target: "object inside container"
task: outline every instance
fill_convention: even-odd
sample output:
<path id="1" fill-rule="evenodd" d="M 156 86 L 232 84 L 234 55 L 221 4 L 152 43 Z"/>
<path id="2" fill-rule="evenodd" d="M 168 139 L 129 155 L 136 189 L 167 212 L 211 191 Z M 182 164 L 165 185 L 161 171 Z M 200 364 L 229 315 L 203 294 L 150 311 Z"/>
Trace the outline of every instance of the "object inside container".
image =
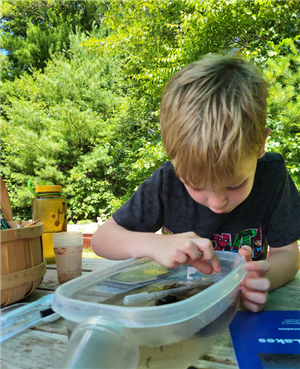
<path id="1" fill-rule="evenodd" d="M 152 293 L 161 291 L 170 290 L 170 294 L 162 298 L 148 301 L 131 305 L 133 307 L 159 306 L 184 300 L 202 291 L 211 286 L 215 282 L 203 282 L 199 281 L 195 282 L 190 282 L 186 280 L 170 280 L 166 281 L 161 281 L 150 284 L 149 285 L 122 292 L 111 298 L 110 298 L 102 303 L 119 306 L 125 306 L 123 302 L 124 297 L 132 294 L 136 294 L 145 292 Z M 190 286 L 189 290 L 179 293 L 172 293 L 173 289 L 181 287 Z"/>
<path id="2" fill-rule="evenodd" d="M 169 269 L 162 266 L 153 261 L 136 266 L 131 267 L 94 282 L 78 289 L 73 290 L 67 297 L 74 299 L 87 302 L 113 305 L 120 306 L 128 306 L 129 304 L 124 305 L 123 301 L 124 297 L 146 292 L 149 294 L 170 289 L 170 297 L 164 294 L 155 298 L 151 295 L 151 300 L 136 303 L 131 298 L 130 306 L 135 307 L 152 306 L 181 301 L 190 297 L 202 291 L 218 281 L 218 276 L 209 276 L 195 275 L 188 276 L 186 268 L 179 268 Z M 171 289 L 185 287 L 192 286 L 188 290 L 172 293 Z"/>

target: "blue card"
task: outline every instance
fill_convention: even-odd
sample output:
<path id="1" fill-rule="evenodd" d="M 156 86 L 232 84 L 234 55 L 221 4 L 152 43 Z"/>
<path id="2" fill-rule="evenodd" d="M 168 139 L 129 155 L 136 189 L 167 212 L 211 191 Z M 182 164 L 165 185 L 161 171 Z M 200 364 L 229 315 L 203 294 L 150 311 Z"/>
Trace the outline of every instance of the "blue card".
<path id="1" fill-rule="evenodd" d="M 247 311 L 238 311 L 230 325 L 229 329 L 239 369 L 300 369 L 300 311 L 263 311 L 258 313 L 254 313 Z"/>

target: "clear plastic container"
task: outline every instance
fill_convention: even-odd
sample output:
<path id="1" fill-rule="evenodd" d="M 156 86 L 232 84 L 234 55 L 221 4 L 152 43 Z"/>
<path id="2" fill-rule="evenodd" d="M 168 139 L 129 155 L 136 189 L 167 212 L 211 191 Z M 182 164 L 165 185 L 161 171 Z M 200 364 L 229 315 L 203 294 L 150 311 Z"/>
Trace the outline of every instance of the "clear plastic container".
<path id="1" fill-rule="evenodd" d="M 52 309 L 65 318 L 70 337 L 78 324 L 85 324 L 85 319 L 95 317 L 103 321 L 112 321 L 134 335 L 139 351 L 138 369 L 164 368 L 181 369 L 193 364 L 215 341 L 228 326 L 233 318 L 239 306 L 239 285 L 246 274 L 244 267 L 245 258 L 237 253 L 223 252 L 217 252 L 222 268 L 222 272 L 206 275 L 194 270 L 191 273 L 190 266 L 181 265 L 173 269 L 166 268 L 149 259 L 131 259 L 117 264 L 104 270 L 97 271 L 68 282 L 56 290 Z M 147 291 L 151 292 L 167 288 L 173 288 L 189 285 L 205 286 L 201 291 L 181 301 L 165 305 L 156 306 L 153 301 L 138 304 L 134 306 L 126 306 L 121 302 L 128 295 Z M 106 351 L 102 352 L 99 344 L 99 350 L 94 358 L 98 355 L 106 355 Z"/>
<path id="2" fill-rule="evenodd" d="M 104 320 L 99 317 L 92 317 L 85 320 L 77 326 L 72 335 L 70 341 L 67 351 L 63 358 L 59 363 L 57 368 L 82 369 L 96 369 L 100 368 L 127 369 L 136 369 L 139 358 L 139 352 L 137 343 L 134 335 L 129 330 L 113 321 Z"/>
<path id="3" fill-rule="evenodd" d="M 44 226 L 44 233 L 42 236 L 44 256 L 48 264 L 55 264 L 55 256 L 53 248 L 53 242 L 52 237 L 54 233 L 67 231 L 67 199 L 61 195 L 62 186 L 56 185 L 44 185 L 35 187 L 36 198 L 32 199 L 32 220 L 40 220 Z"/>

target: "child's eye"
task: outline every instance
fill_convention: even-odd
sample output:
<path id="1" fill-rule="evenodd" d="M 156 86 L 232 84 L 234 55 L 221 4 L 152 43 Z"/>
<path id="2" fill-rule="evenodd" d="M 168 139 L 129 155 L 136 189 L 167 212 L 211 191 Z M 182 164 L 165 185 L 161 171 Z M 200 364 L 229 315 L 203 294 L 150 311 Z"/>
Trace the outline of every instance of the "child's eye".
<path id="1" fill-rule="evenodd" d="M 194 188 L 193 187 L 193 191 L 195 192 L 199 192 L 203 189 Z"/>
<path id="2" fill-rule="evenodd" d="M 237 191 L 242 188 L 245 182 L 242 183 L 242 184 L 236 187 L 228 187 L 227 189 L 230 191 Z"/>

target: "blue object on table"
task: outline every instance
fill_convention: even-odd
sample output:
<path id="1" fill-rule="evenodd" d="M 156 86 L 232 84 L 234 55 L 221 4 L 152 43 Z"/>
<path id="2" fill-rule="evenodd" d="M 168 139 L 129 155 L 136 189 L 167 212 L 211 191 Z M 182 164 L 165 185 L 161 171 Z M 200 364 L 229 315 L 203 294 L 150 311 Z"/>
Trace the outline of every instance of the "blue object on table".
<path id="1" fill-rule="evenodd" d="M 24 304 L 24 303 L 12 305 L 5 308 L 1 310 L 1 332 L 0 343 L 31 327 L 37 324 L 41 321 L 50 322 L 54 321 L 60 318 L 59 314 L 54 312 L 51 308 L 51 306 L 54 300 L 54 294 L 49 294 L 32 303 Z"/>
<path id="2" fill-rule="evenodd" d="M 300 311 L 262 311 L 258 313 L 253 313 L 249 311 L 238 311 L 230 325 L 229 329 L 239 369 L 295 369 L 299 369 L 300 357 Z"/>

